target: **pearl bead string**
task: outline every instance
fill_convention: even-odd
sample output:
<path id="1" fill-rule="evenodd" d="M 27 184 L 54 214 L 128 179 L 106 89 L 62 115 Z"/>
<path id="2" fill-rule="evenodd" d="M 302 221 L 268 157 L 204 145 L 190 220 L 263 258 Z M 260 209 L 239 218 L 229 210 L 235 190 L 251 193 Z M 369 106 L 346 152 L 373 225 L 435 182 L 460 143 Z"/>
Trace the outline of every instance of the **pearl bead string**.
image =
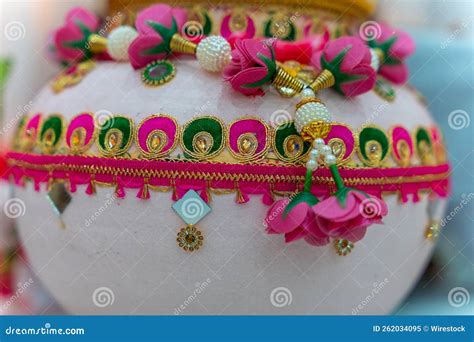
<path id="1" fill-rule="evenodd" d="M 307 170 L 314 171 L 318 169 L 319 165 L 318 161 L 319 159 L 323 160 L 326 165 L 329 166 L 336 164 L 336 158 L 332 151 L 331 147 L 325 143 L 323 139 L 319 138 L 314 140 L 312 145 L 312 149 L 309 154 L 309 159 L 306 164 Z"/>

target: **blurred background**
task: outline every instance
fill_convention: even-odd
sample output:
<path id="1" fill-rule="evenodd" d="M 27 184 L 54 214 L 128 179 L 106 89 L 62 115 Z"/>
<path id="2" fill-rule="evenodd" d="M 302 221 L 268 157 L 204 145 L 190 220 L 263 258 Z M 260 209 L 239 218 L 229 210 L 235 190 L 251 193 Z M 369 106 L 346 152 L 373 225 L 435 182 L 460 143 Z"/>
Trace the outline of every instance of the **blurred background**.
<path id="1" fill-rule="evenodd" d="M 433 258 L 413 291 L 393 313 L 403 315 L 423 314 L 427 315 L 446 314 L 453 315 L 474 313 L 474 298 L 469 298 L 474 292 L 474 168 L 474 125 L 471 121 L 474 111 L 474 0 L 380 0 L 376 19 L 400 27 L 412 34 L 417 44 L 417 52 L 409 60 L 411 75 L 410 83 L 418 89 L 426 99 L 427 104 L 443 132 L 453 170 L 452 194 Z M 7 141 L 19 117 L 28 112 L 31 105 L 31 100 L 40 87 L 60 70 L 60 66 L 48 61 L 48 38 L 50 30 L 61 23 L 66 12 L 73 6 L 81 5 L 100 14 L 106 14 L 106 1 L 81 0 L 73 1 L 32 0 L 28 1 L 10 0 L 0 0 L 0 106 L 0 117 L 3 121 L 0 137 L 0 143 Z M 61 310 L 41 287 L 39 283 L 22 263 L 21 254 L 18 262 L 16 262 L 14 272 L 21 281 L 18 286 L 22 293 L 6 294 L 10 296 L 6 303 L 0 303 L 0 313 L 57 313 Z M 0 259 L 3 271 L 12 265 L 9 251 L 14 250 L 15 237 L 11 221 L 3 218 L 0 222 Z M 8 190 L 4 186 L 0 192 L 0 202 L 8 198 Z"/>

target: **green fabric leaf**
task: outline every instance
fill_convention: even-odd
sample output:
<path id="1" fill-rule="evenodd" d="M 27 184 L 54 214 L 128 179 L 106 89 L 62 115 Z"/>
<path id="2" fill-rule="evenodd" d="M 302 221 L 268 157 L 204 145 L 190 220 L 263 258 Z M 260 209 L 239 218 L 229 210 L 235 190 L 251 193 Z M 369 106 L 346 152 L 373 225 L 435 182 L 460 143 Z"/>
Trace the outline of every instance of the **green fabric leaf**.
<path id="1" fill-rule="evenodd" d="M 315 196 L 312 193 L 303 191 L 294 196 L 290 201 L 286 207 L 283 214 L 283 218 L 287 218 L 286 217 L 293 208 L 297 205 L 301 203 L 306 203 L 310 206 L 313 206 L 319 203 L 319 199 Z"/>

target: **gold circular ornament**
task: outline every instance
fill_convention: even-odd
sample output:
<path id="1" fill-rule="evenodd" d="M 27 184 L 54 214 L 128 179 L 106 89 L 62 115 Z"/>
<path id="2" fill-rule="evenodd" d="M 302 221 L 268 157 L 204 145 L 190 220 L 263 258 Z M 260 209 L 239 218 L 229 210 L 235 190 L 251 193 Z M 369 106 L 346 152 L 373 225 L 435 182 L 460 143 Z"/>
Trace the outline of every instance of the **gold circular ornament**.
<path id="1" fill-rule="evenodd" d="M 201 232 L 195 226 L 190 224 L 180 230 L 177 235 L 177 242 L 179 247 L 188 252 L 191 252 L 199 250 L 202 247 L 204 238 Z"/>

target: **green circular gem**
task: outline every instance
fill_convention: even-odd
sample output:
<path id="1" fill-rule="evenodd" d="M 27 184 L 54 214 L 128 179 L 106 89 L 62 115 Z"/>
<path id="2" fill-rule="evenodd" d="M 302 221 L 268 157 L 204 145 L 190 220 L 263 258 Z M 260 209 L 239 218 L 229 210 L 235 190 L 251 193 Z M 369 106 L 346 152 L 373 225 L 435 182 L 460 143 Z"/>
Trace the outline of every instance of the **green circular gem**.
<path id="1" fill-rule="evenodd" d="M 176 72 L 175 66 L 170 62 L 166 60 L 158 60 L 160 61 L 155 61 L 147 65 L 144 69 L 142 73 L 142 80 L 145 84 L 153 86 L 159 86 L 170 81 L 175 76 Z"/>

